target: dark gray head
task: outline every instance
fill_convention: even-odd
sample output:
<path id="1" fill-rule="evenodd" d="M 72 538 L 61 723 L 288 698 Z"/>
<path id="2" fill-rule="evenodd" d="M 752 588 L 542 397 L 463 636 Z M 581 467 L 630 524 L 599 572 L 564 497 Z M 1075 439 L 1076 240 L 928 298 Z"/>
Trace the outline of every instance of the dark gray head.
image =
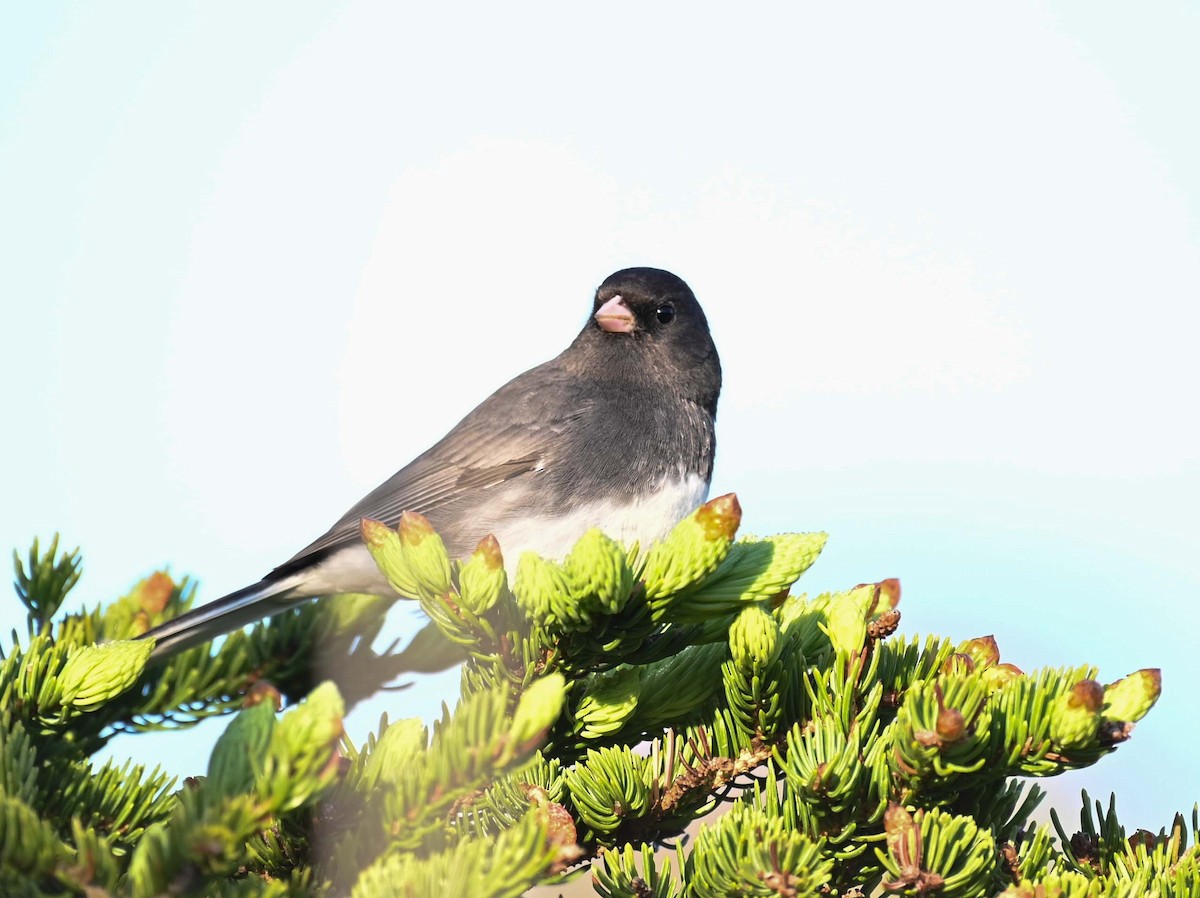
<path id="1" fill-rule="evenodd" d="M 592 317 L 569 349 L 576 363 L 593 376 L 669 388 L 714 414 L 721 385 L 720 361 L 703 311 L 688 285 L 676 275 L 661 269 L 639 267 L 621 270 L 607 277 L 596 291 Z"/>

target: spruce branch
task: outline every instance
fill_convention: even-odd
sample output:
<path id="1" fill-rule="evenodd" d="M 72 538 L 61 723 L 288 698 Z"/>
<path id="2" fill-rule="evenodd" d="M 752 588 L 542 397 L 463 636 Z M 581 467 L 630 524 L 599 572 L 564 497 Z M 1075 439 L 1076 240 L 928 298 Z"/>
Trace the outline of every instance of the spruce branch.
<path id="1" fill-rule="evenodd" d="M 156 572 L 107 606 L 63 614 L 58 609 L 79 572 L 78 554 L 34 549 L 15 582 L 31 624 L 0 660 L 0 894 L 130 896 L 518 895 L 534 884 L 558 883 L 590 867 L 598 894 L 644 896 L 905 894 L 938 896 L 1199 895 L 1196 839 L 1200 810 L 1155 832 L 1126 829 L 1085 795 L 1079 833 L 1030 822 L 1043 793 L 1028 780 L 1090 765 L 1122 746 L 1162 691 L 1159 671 L 1141 670 L 1107 684 L 1090 665 L 1022 671 L 1003 660 L 996 639 L 898 636 L 900 583 L 890 579 L 811 597 L 790 591 L 824 546 L 824 533 L 738 538 L 741 508 L 731 494 L 701 506 L 655 547 L 624 546 L 593 530 L 559 562 L 526 555 L 509 585 L 501 546 L 489 536 L 466 559 L 453 559 L 427 520 L 406 512 L 396 529 L 364 520 L 363 539 L 398 596 L 338 596 L 308 604 L 151 667 L 137 635 L 186 609 L 195 597 L 190 583 Z M 341 731 L 344 708 L 409 671 L 434 669 L 461 662 L 462 695 L 434 724 L 388 717 L 358 746 Z M 185 727 L 214 715 L 232 715 L 203 774 L 176 785 L 158 770 L 91 759 L 116 734 Z M 389 607 L 405 599 L 418 603 L 431 622 L 405 646 L 373 647 Z M 654 852 L 675 842 L 670 859 Z"/>
<path id="2" fill-rule="evenodd" d="M 40 550 L 39 541 L 35 539 L 27 557 L 27 563 L 23 562 L 15 549 L 13 553 L 15 575 L 14 586 L 18 596 L 27 609 L 29 636 L 43 632 L 60 608 L 68 593 L 78 581 L 83 571 L 78 548 L 58 553 L 59 535 L 55 534 L 45 552 Z"/>

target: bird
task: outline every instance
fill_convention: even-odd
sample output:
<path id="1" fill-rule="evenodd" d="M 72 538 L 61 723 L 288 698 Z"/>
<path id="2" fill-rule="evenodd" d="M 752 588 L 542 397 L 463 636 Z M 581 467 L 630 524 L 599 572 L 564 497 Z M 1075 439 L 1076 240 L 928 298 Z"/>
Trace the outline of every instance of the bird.
<path id="1" fill-rule="evenodd" d="M 511 379 L 472 410 L 442 438 L 353 505 L 327 532 L 258 581 L 147 631 L 142 637 L 156 640 L 150 660 L 159 660 L 315 598 L 340 593 L 396 595 L 362 542 L 360 527 L 363 518 L 395 524 L 404 510 L 422 513 L 442 538 L 451 557 L 464 557 L 489 533 L 497 539 L 511 577 L 519 554 L 528 551 L 559 560 L 593 527 L 618 541 L 646 546 L 666 536 L 674 525 L 706 500 L 714 464 L 716 410 L 722 382 L 721 363 L 704 313 L 691 288 L 680 277 L 661 269 L 634 266 L 613 273 L 596 288 L 588 322 L 560 355 Z"/>

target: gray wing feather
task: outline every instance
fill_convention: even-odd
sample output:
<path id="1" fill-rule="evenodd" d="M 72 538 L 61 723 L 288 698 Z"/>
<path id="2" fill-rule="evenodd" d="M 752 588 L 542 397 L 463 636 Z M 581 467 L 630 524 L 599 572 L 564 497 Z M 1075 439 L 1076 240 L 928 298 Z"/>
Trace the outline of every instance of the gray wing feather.
<path id="1" fill-rule="evenodd" d="M 508 383 L 471 412 L 441 440 L 356 503 L 325 534 L 275 570 L 286 571 L 320 553 L 359 541 L 361 519 L 368 518 L 395 525 L 404 510 L 416 511 L 431 518 L 436 528 L 454 522 L 454 514 L 438 514 L 485 497 L 500 499 L 498 488 L 506 486 L 524 494 L 524 483 L 551 462 L 562 446 L 554 439 L 567 426 L 593 411 L 591 399 L 570 400 L 573 390 L 564 382 L 559 390 L 554 383 L 562 374 L 549 363 Z"/>

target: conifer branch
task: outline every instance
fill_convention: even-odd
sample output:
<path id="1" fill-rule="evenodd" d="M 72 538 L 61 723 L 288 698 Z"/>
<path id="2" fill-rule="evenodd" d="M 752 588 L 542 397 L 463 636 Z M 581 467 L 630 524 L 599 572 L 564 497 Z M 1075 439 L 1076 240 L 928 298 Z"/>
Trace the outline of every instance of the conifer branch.
<path id="1" fill-rule="evenodd" d="M 1125 832 L 1114 810 L 1085 800 L 1080 832 L 1030 822 L 1043 793 L 1028 780 L 1091 765 L 1127 741 L 1162 689 L 1158 671 L 1139 671 L 1108 683 L 1089 665 L 1023 672 L 1002 660 L 996 640 L 898 636 L 900 588 L 894 579 L 813 597 L 790 592 L 825 544 L 823 533 L 737 539 L 741 510 L 733 495 L 703 505 L 656 547 L 627 547 L 593 531 L 560 562 L 526 555 L 509 585 L 500 545 L 489 536 L 466 560 L 451 559 L 427 520 L 405 513 L 397 529 L 366 520 L 362 536 L 398 597 L 341 596 L 315 602 L 152 667 L 141 633 L 188 608 L 194 589 L 158 572 L 106 607 L 62 612 L 81 569 L 78 554 L 37 546 L 17 566 L 15 586 L 29 625 L 0 658 L 0 894 L 134 897 L 157 895 L 266 896 L 513 895 L 590 870 L 596 892 L 606 896 L 810 895 L 1067 896 L 1200 894 L 1196 812 L 1157 832 Z M 430 728 L 417 719 L 385 720 L 360 746 L 342 733 L 344 708 L 402 675 L 461 663 L 461 699 Z M 113 735 L 183 727 L 222 714 L 233 715 L 204 772 L 177 785 L 159 770 L 92 760 Z M 403 599 L 418 602 L 431 623 L 405 646 L 373 647 L 390 605 Z M 722 804 L 727 809 L 670 857 L 657 852 Z"/>

